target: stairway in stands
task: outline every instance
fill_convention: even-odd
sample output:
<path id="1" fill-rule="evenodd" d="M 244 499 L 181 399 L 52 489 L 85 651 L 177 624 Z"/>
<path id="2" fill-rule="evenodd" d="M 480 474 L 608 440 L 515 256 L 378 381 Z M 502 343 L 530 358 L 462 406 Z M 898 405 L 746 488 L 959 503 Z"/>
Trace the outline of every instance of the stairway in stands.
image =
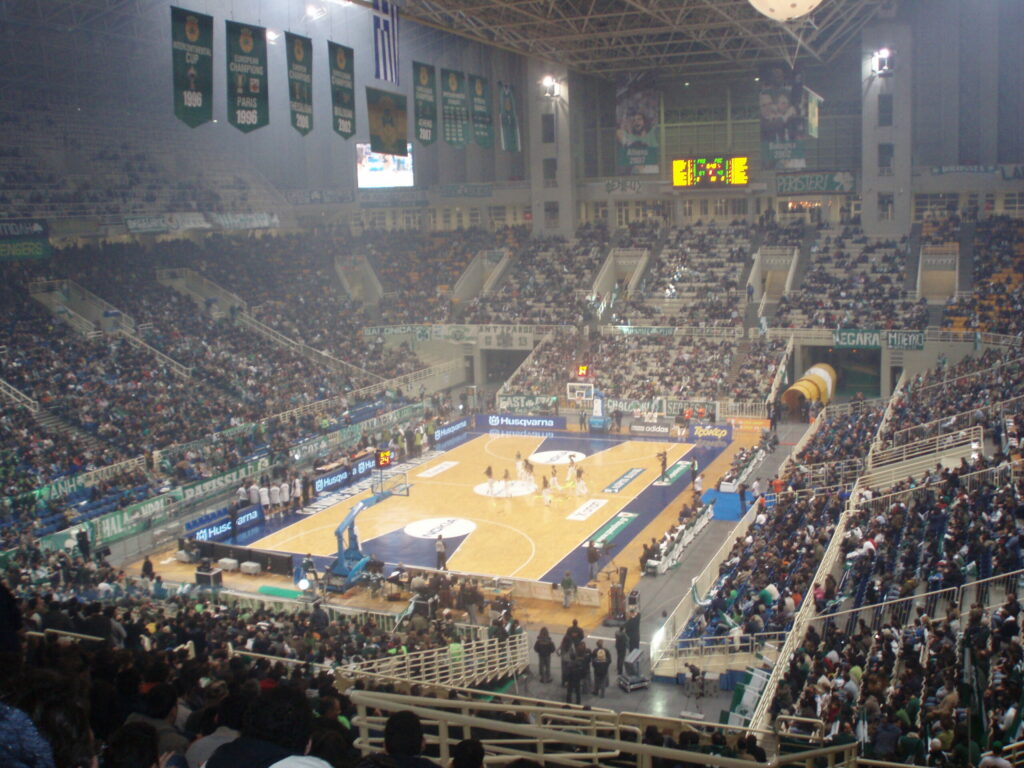
<path id="1" fill-rule="evenodd" d="M 33 419 L 49 432 L 69 435 L 75 439 L 81 444 L 96 452 L 101 452 L 109 450 L 110 446 L 88 433 L 72 425 L 45 408 L 40 407 L 37 411 L 33 411 Z"/>

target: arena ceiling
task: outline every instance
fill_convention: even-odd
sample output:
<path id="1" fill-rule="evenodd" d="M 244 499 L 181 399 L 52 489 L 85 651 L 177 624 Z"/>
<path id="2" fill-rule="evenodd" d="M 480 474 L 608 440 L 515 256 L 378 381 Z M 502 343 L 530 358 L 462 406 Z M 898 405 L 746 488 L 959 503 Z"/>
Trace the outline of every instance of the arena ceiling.
<path id="1" fill-rule="evenodd" d="M 826 0 L 805 19 L 784 26 L 761 15 L 745 0 L 402 0 L 404 15 L 479 41 L 558 62 L 575 71 L 613 77 L 617 72 L 651 70 L 667 75 L 718 74 L 752 71 L 760 60 L 781 60 L 826 64 L 836 57 L 877 13 L 891 13 L 894 0 Z"/>
<path id="2" fill-rule="evenodd" d="M 751 72 L 761 60 L 800 62 L 809 65 L 830 63 L 850 44 L 873 17 L 892 14 L 896 0 L 826 0 L 806 18 L 791 24 L 779 24 L 759 14 L 746 0 L 399 0 L 404 18 L 486 44 L 557 62 L 575 71 L 611 78 L 618 72 L 652 70 L 663 76 L 736 74 Z M 99 67 L 122 77 L 139 51 L 159 50 L 163 43 L 152 23 L 153 13 L 163 13 L 168 0 L 0 0 L 0 81 L 38 77 L 42 72 L 68 70 L 69 55 L 79 68 Z M 260 7 L 280 3 L 316 5 L 331 13 L 340 6 L 370 5 L 369 0 L 261 0 Z M 197 3 L 201 10 L 210 10 L 209 3 Z"/>

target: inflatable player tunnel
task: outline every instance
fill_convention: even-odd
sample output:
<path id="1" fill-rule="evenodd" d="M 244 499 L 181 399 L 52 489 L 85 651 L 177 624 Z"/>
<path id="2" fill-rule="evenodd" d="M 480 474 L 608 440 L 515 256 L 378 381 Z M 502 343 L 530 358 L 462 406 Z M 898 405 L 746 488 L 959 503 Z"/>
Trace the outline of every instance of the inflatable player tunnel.
<path id="1" fill-rule="evenodd" d="M 824 405 L 829 403 L 836 390 L 837 375 L 834 369 L 829 365 L 824 363 L 817 363 L 809 368 L 804 375 L 783 393 L 782 401 L 791 412 L 798 412 L 804 400 L 819 401 Z"/>

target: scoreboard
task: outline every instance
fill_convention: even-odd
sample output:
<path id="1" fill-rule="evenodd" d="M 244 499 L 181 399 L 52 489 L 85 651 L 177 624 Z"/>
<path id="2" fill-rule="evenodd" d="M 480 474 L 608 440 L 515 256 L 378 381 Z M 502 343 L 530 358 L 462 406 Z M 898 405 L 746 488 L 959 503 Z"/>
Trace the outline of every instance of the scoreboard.
<path id="1" fill-rule="evenodd" d="M 748 185 L 748 156 L 708 156 L 706 157 L 672 159 L 672 186 L 678 188 L 735 187 Z"/>

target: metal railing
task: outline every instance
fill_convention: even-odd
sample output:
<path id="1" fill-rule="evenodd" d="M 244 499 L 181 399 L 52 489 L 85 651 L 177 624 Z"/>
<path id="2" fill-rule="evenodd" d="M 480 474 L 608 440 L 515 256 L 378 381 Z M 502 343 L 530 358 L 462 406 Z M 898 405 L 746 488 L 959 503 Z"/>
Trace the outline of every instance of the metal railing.
<path id="1" fill-rule="evenodd" d="M 187 379 L 191 379 L 191 368 L 185 366 L 150 345 L 132 332 L 122 328 L 119 332 L 119 336 L 134 346 L 144 350 L 155 357 L 169 369 L 172 373 L 180 378 Z"/>
<path id="2" fill-rule="evenodd" d="M 627 716 L 603 711 L 590 711 L 552 703 L 542 706 L 460 699 L 444 699 L 349 689 L 348 694 L 358 710 L 352 724 L 357 733 L 355 746 L 364 753 L 383 750 L 384 725 L 390 714 L 403 710 L 414 712 L 422 721 L 428 744 L 436 748 L 441 764 L 448 764 L 454 746 L 468 734 L 479 735 L 488 756 L 487 765 L 502 765 L 520 758 L 536 761 L 543 765 L 592 766 L 614 765 L 620 768 L 651 768 L 658 761 L 674 764 L 683 762 L 720 768 L 748 768 L 759 763 L 702 752 L 641 744 L 639 726 L 627 723 Z M 859 744 L 853 743 L 782 755 L 766 764 L 773 767 L 792 765 L 828 768 L 856 766 Z M 754 730 L 730 726 L 727 737 L 770 734 L 768 729 Z M 692 733 L 695 729 L 686 720 L 673 720 L 672 730 Z M 707 725 L 696 721 L 698 727 Z"/>
<path id="3" fill-rule="evenodd" d="M 676 646 L 661 658 L 662 665 L 670 660 L 675 663 L 679 672 L 683 671 L 679 666 L 698 659 L 707 661 L 709 657 L 725 657 L 741 654 L 756 654 L 780 648 L 785 640 L 787 632 L 766 632 L 752 634 L 704 636 L 677 640 Z"/>
<path id="4" fill-rule="evenodd" d="M 944 434 L 973 426 L 991 416 L 995 412 L 1001 415 L 1009 408 L 1013 409 L 1024 406 L 1024 395 L 1016 397 L 994 403 L 940 418 L 921 424 L 895 431 L 888 439 L 882 438 L 880 449 L 887 444 L 897 446 L 913 441 L 939 434 Z M 884 427 L 880 434 L 885 434 Z"/>
<path id="5" fill-rule="evenodd" d="M 899 464 L 926 456 L 935 456 L 964 448 L 976 447 L 980 451 L 983 444 L 984 432 L 981 426 L 976 425 L 960 430 L 956 433 L 936 435 L 893 447 L 871 450 L 868 465 L 871 472 L 890 465 Z"/>
<path id="6" fill-rule="evenodd" d="M 0 378 L 0 397 L 23 406 L 33 412 L 39 411 L 39 403 L 5 381 Z"/>

